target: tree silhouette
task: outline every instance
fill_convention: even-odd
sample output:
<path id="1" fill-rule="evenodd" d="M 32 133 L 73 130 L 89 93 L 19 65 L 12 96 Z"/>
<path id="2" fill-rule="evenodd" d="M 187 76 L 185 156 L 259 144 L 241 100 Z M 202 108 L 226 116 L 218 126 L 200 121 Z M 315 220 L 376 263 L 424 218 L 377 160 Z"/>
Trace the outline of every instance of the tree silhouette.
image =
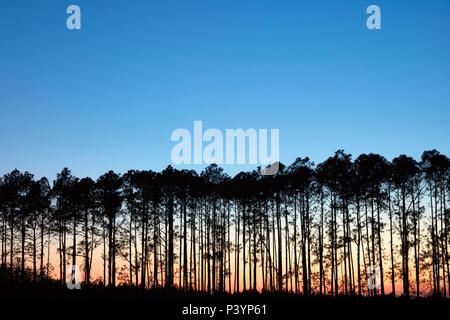
<path id="1" fill-rule="evenodd" d="M 115 286 L 116 276 L 116 265 L 117 243 L 116 237 L 117 229 L 117 217 L 121 208 L 122 202 L 120 191 L 122 185 L 122 181 L 121 177 L 112 171 L 109 172 L 99 177 L 96 183 L 96 189 L 101 215 L 106 221 L 108 242 L 108 285 Z"/>
<path id="2" fill-rule="evenodd" d="M 449 244 L 450 208 L 450 160 L 436 150 L 424 151 L 420 162 L 403 154 L 390 162 L 378 154 L 362 154 L 353 161 L 351 155 L 339 149 L 335 154 L 316 166 L 307 158 L 298 158 L 287 167 L 280 163 L 276 175 L 261 175 L 260 170 L 240 172 L 231 178 L 216 164 L 209 165 L 199 174 L 192 170 L 178 170 L 170 166 L 160 173 L 149 170 L 131 170 L 122 175 L 109 171 L 94 181 L 90 178 L 76 178 L 66 167 L 58 174 L 51 188 L 46 178 L 35 180 L 31 173 L 14 170 L 0 178 L 0 206 L 1 272 L 18 281 L 27 277 L 36 282 L 55 276 L 64 284 L 68 265 L 80 265 L 83 272 L 83 282 L 88 286 L 98 282 L 112 287 L 118 284 L 151 289 L 164 289 L 215 293 L 251 291 L 290 292 L 300 294 L 359 295 L 398 294 L 395 283 L 402 282 L 402 294 L 448 296 L 450 292 Z M 369 266 L 378 266 L 380 273 L 379 288 L 368 287 Z M 103 275 L 96 281 L 93 274 L 99 256 L 103 261 Z M 58 261 L 59 265 L 53 266 L 51 261 Z"/>
<path id="3" fill-rule="evenodd" d="M 409 264 L 410 236 L 411 226 L 409 222 L 409 218 L 411 214 L 410 206 L 407 207 L 407 201 L 409 195 L 411 203 L 414 201 L 415 197 L 413 185 L 415 176 L 419 173 L 418 164 L 414 159 L 405 155 L 401 155 L 393 160 L 393 176 L 394 186 L 397 190 L 398 206 L 399 225 L 401 242 L 402 268 L 403 292 L 406 296 L 409 296 Z"/>

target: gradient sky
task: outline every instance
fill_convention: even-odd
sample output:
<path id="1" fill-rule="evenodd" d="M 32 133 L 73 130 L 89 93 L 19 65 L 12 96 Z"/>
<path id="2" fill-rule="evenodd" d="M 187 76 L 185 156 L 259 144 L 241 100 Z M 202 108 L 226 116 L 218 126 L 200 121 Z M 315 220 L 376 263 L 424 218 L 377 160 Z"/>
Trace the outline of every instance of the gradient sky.
<path id="1" fill-rule="evenodd" d="M 317 163 L 341 149 L 356 156 L 362 153 L 379 153 L 390 159 L 403 153 L 419 158 L 424 150 L 435 148 L 450 156 L 450 2 L 445 0 L 427 1 L 233 1 L 227 0 L 179 1 L 61 1 L 12 1 L 0 0 L 0 175 L 17 168 L 54 179 L 56 173 L 67 165 L 75 175 L 96 177 L 110 169 L 122 173 L 130 169 L 162 169 L 171 163 L 170 152 L 175 143 L 170 141 L 170 133 L 177 128 L 188 128 L 192 133 L 194 120 L 202 120 L 204 129 L 249 128 L 278 128 L 280 132 L 280 161 L 289 164 L 298 156 L 308 156 Z M 66 7 L 74 3 L 81 7 L 82 29 L 71 31 L 66 28 Z M 368 30 L 366 9 L 371 3 L 381 6 L 382 30 Z M 250 166 L 226 166 L 227 173 L 233 174 Z M 190 166 L 199 171 L 203 166 Z"/>

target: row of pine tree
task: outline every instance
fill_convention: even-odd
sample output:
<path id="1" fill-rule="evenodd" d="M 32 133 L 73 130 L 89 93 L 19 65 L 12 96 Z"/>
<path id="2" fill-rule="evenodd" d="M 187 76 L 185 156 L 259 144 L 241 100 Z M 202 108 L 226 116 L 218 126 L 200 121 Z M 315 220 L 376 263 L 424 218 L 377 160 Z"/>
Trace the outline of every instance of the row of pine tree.
<path id="1" fill-rule="evenodd" d="M 81 266 L 84 285 L 116 286 L 122 284 L 147 288 L 171 288 L 212 292 L 254 290 L 275 292 L 286 291 L 305 294 L 383 295 L 387 293 L 450 296 L 449 240 L 450 222 L 450 159 L 435 150 L 424 152 L 419 162 L 403 154 L 390 162 L 378 154 L 363 154 L 354 160 L 340 149 L 324 162 L 315 165 L 307 158 L 298 158 L 289 166 L 279 165 L 279 172 L 272 176 L 261 176 L 257 171 L 240 173 L 231 178 L 218 166 L 210 165 L 199 174 L 192 170 L 177 170 L 170 166 L 161 172 L 131 170 L 122 175 L 110 171 L 96 179 L 74 177 L 66 167 L 51 184 L 45 177 L 36 181 L 31 173 L 14 170 L 0 178 L 1 270 L 19 281 L 26 276 L 37 282 L 54 276 L 64 283 L 71 264 Z M 377 289 L 368 289 L 368 269 L 376 265 L 380 275 Z M 50 258 L 56 255 L 59 265 L 52 265 Z M 97 279 L 92 273 L 93 269 L 102 271 Z"/>

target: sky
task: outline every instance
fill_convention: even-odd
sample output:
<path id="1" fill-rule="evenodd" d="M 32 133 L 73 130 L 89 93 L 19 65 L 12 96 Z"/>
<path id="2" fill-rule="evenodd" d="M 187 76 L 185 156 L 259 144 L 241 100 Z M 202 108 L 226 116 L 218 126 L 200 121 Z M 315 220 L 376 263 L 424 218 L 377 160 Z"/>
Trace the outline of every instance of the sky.
<path id="1" fill-rule="evenodd" d="M 403 153 L 418 159 L 424 150 L 436 149 L 450 156 L 450 2 L 445 0 L 423 1 L 278 1 L 222 0 L 106 1 L 96 0 L 0 1 L 0 175 L 16 168 L 53 179 L 63 167 L 69 167 L 75 176 L 96 178 L 108 170 L 124 173 L 130 169 L 150 169 L 159 171 L 172 164 L 171 151 L 176 143 L 170 140 L 171 132 L 180 127 L 193 132 L 193 120 L 202 120 L 204 129 L 216 128 L 224 132 L 228 128 L 279 129 L 280 161 L 289 165 L 299 156 L 308 156 L 316 163 L 323 161 L 340 148 L 356 157 L 362 153 L 378 153 L 390 160 Z M 68 30 L 66 7 L 76 3 L 81 9 L 81 30 Z M 373 3 L 381 8 L 381 30 L 368 30 L 366 8 Z M 229 165 L 224 168 L 231 175 L 241 170 L 252 170 L 255 166 Z M 199 171 L 204 165 L 187 166 Z"/>

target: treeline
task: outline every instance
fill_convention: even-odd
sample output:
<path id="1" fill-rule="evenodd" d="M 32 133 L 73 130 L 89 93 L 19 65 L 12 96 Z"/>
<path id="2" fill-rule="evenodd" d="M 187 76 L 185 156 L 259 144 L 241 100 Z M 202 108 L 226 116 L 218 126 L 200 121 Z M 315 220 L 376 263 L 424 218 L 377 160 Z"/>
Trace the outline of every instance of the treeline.
<path id="1" fill-rule="evenodd" d="M 161 172 L 131 170 L 122 175 L 110 171 L 97 179 L 74 177 L 66 167 L 51 184 L 45 177 L 36 181 L 31 173 L 14 170 L 0 178 L 1 269 L 19 281 L 26 276 L 38 282 L 52 276 L 52 269 L 63 284 L 72 264 L 81 266 L 84 285 L 88 286 L 94 281 L 92 273 L 94 260 L 102 264 L 100 283 L 109 286 L 121 284 L 146 288 L 173 288 L 213 292 L 234 292 L 246 290 L 287 291 L 305 294 L 357 295 L 396 294 L 430 294 L 444 297 L 450 294 L 449 242 L 450 218 L 450 160 L 435 150 L 424 152 L 419 162 L 403 154 L 390 162 L 378 154 L 363 154 L 353 161 L 350 155 L 341 150 L 317 166 L 307 158 L 298 158 L 289 167 L 279 163 L 279 172 L 272 176 L 261 176 L 258 171 L 242 172 L 231 178 L 215 165 L 211 165 L 199 174 L 191 170 L 177 170 L 170 166 Z M 371 265 L 379 268 L 380 280 L 377 288 L 367 288 Z M 56 255 L 59 265 L 53 266 L 49 260 Z"/>

